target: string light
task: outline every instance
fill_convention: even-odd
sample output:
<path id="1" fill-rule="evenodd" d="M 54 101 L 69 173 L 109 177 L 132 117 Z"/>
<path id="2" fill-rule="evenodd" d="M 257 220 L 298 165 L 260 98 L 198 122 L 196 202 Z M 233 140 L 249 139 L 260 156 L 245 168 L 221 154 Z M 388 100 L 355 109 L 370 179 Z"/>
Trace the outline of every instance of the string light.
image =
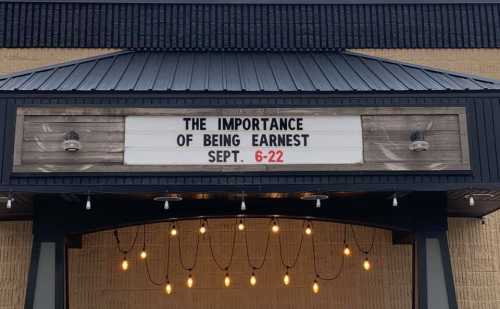
<path id="1" fill-rule="evenodd" d="M 165 291 L 167 295 L 171 295 L 173 291 L 173 287 L 171 283 L 167 280 L 167 282 L 165 286 Z"/>
<path id="2" fill-rule="evenodd" d="M 87 210 L 91 210 L 92 206 L 91 205 L 91 201 L 90 194 L 88 194 L 87 199 L 85 206 L 86 211 Z"/>
<path id="3" fill-rule="evenodd" d="M 239 220 L 238 229 L 239 231 L 243 231 L 245 230 L 245 226 L 242 219 Z"/>
<path id="4" fill-rule="evenodd" d="M 316 199 L 316 208 L 321 208 L 321 199 L 317 198 L 319 199 Z"/>
<path id="5" fill-rule="evenodd" d="M 175 237 L 177 234 L 178 233 L 176 228 L 175 224 L 173 224 L 170 231 L 170 235 L 173 237 Z"/>
<path id="6" fill-rule="evenodd" d="M 315 279 L 312 286 L 312 290 L 314 294 L 318 294 L 320 289 L 319 283 L 318 283 L 317 279 Z"/>
<path id="7" fill-rule="evenodd" d="M 231 280 L 229 276 L 229 273 L 226 273 L 224 279 L 224 283 L 225 287 L 229 287 L 231 283 Z"/>
<path id="8" fill-rule="evenodd" d="M 147 258 L 147 253 L 144 247 L 143 248 L 140 254 L 140 258 L 144 260 L 145 259 Z"/>
<path id="9" fill-rule="evenodd" d="M 203 221 L 199 229 L 200 234 L 204 235 L 206 233 L 207 229 L 205 225 L 205 221 Z"/>
<path id="10" fill-rule="evenodd" d="M 305 229 L 305 234 L 307 235 L 311 235 L 312 233 L 312 228 L 310 223 L 308 222 Z"/>
<path id="11" fill-rule="evenodd" d="M 349 245 L 346 243 L 344 247 L 343 252 L 344 256 L 351 256 L 352 253 L 350 247 L 349 249 Z"/>
<path id="12" fill-rule="evenodd" d="M 475 206 L 475 200 L 473 194 L 470 194 L 469 197 L 469 206 L 471 207 Z"/>
<path id="13" fill-rule="evenodd" d="M 369 271 L 371 268 L 371 264 L 368 258 L 369 257 L 366 257 L 363 263 L 363 268 L 365 271 Z"/>
<path id="14" fill-rule="evenodd" d="M 254 272 L 252 272 L 250 279 L 250 284 L 251 286 L 255 286 L 257 284 L 257 280 L 256 276 Z"/>
<path id="15" fill-rule="evenodd" d="M 290 283 L 290 278 L 288 270 L 288 268 L 283 278 L 283 282 L 285 286 L 288 286 Z"/>
<path id="16" fill-rule="evenodd" d="M 127 271 L 129 267 L 129 264 L 127 259 L 125 255 L 124 258 L 121 264 L 121 267 L 123 271 Z"/>
<path id="17" fill-rule="evenodd" d="M 194 280 L 191 274 L 192 273 L 189 273 L 186 283 L 188 288 L 192 288 L 194 284 Z"/>
<path id="18" fill-rule="evenodd" d="M 273 222 L 272 228 L 272 232 L 274 233 L 278 233 L 280 229 L 278 224 L 275 219 Z"/>
<path id="19" fill-rule="evenodd" d="M 169 210 L 170 208 L 169 200 L 167 198 L 164 203 L 164 210 Z"/>
<path id="20" fill-rule="evenodd" d="M 397 207 L 398 205 L 398 201 L 397 196 L 395 193 L 392 200 L 392 205 L 393 207 Z"/>

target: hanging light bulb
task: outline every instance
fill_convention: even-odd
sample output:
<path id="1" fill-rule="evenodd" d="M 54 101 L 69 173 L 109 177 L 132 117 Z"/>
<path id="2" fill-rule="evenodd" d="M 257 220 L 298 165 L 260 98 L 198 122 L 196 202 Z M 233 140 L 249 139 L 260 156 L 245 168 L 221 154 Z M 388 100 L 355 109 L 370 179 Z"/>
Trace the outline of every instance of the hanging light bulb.
<path id="1" fill-rule="evenodd" d="M 206 233 L 207 229 L 205 225 L 205 221 L 203 221 L 199 229 L 200 234 L 202 234 L 202 235 Z"/>
<path id="2" fill-rule="evenodd" d="M 224 279 L 224 283 L 225 287 L 229 287 L 231 283 L 231 280 L 229 276 L 229 273 L 226 273 Z"/>
<path id="3" fill-rule="evenodd" d="M 126 256 L 125 256 L 121 264 L 121 267 L 123 271 L 127 271 L 129 267 L 129 264 L 127 259 Z"/>
<path id="4" fill-rule="evenodd" d="M 343 252 L 344 256 L 351 256 L 352 253 L 350 247 L 349 249 L 349 245 L 346 243 L 344 247 Z"/>
<path id="5" fill-rule="evenodd" d="M 168 295 L 172 294 L 173 290 L 173 287 L 169 281 L 167 279 L 167 282 L 165 286 L 165 291 L 167 295 Z"/>
<path id="6" fill-rule="evenodd" d="M 312 290 L 314 294 L 318 294 L 320 289 L 319 284 L 317 280 L 318 279 L 315 279 L 312 286 Z"/>
<path id="7" fill-rule="evenodd" d="M 307 223 L 305 230 L 305 234 L 307 235 L 311 235 L 313 231 L 312 230 L 311 224 L 309 223 Z"/>
<path id="8" fill-rule="evenodd" d="M 85 208 L 87 210 L 91 210 L 91 201 L 90 194 L 88 194 L 86 203 Z"/>
<path id="9" fill-rule="evenodd" d="M 144 246 L 140 254 L 140 258 L 144 260 L 145 259 L 147 258 L 147 253 L 145 248 Z"/>
<path id="10" fill-rule="evenodd" d="M 393 207 L 397 207 L 398 205 L 398 201 L 397 196 L 395 193 L 392 200 L 392 205 Z"/>
<path id="11" fill-rule="evenodd" d="M 280 228 L 279 227 L 279 226 L 275 220 L 273 222 L 272 228 L 272 232 L 274 233 L 278 233 Z"/>
<path id="12" fill-rule="evenodd" d="M 285 286 L 288 286 L 290 283 L 290 278 L 288 270 L 288 268 L 283 278 L 283 282 Z"/>
<path id="13" fill-rule="evenodd" d="M 316 199 L 316 208 L 321 208 L 321 199 L 317 198 L 319 199 Z"/>
<path id="14" fill-rule="evenodd" d="M 250 282 L 251 286 L 255 286 L 257 282 L 257 280 L 256 276 L 254 272 L 253 271 L 250 278 Z"/>
<path id="15" fill-rule="evenodd" d="M 175 226 L 175 224 L 173 224 L 171 230 L 170 229 L 170 234 L 173 238 L 174 237 L 177 235 L 177 230 Z"/>
<path id="16" fill-rule="evenodd" d="M 242 219 L 239 220 L 238 229 L 239 231 L 243 231 L 245 228 L 245 226 Z"/>
<path id="17" fill-rule="evenodd" d="M 368 258 L 369 257 L 366 257 L 363 263 L 363 268 L 365 271 L 369 271 L 371 268 L 371 264 Z"/>
<path id="18" fill-rule="evenodd" d="M 245 211 L 246 209 L 246 204 L 244 199 L 242 199 L 240 209 L 241 207 L 241 211 Z"/>
<path id="19" fill-rule="evenodd" d="M 188 288 L 192 288 L 194 284 L 194 281 L 192 276 L 191 273 L 188 276 L 188 278 L 186 282 Z"/>
<path id="20" fill-rule="evenodd" d="M 470 194 L 469 197 L 469 206 L 471 207 L 475 206 L 475 200 L 473 194 Z"/>
<path id="21" fill-rule="evenodd" d="M 170 208 L 169 201 L 167 198 L 164 203 L 164 210 L 169 210 Z"/>

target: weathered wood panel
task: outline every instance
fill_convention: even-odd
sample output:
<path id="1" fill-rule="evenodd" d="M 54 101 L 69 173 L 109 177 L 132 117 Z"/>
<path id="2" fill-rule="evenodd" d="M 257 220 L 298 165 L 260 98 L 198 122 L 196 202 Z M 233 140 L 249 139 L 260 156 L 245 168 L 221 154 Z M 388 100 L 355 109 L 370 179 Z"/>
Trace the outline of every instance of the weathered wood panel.
<path id="1" fill-rule="evenodd" d="M 283 171 L 396 171 L 400 170 L 411 171 L 470 170 L 467 129 L 465 109 L 461 107 L 409 107 L 301 108 L 296 109 L 278 108 L 254 109 L 186 109 L 152 108 L 77 108 L 65 107 L 43 108 L 18 108 L 18 125 L 16 129 L 16 139 L 14 173 L 42 172 L 183 172 L 188 171 L 225 172 L 246 171 L 250 172 Z M 124 164 L 125 116 L 161 116 L 230 116 L 242 115 L 265 116 L 294 116 L 359 115 L 362 121 L 363 137 L 363 164 L 311 164 L 238 166 L 178 165 L 137 166 Z M 425 129 L 425 140 L 431 144 L 428 151 L 416 153 L 409 150 L 410 134 L 414 129 Z M 72 130 L 79 132 L 82 149 L 75 153 L 68 153 L 63 150 L 62 144 L 65 134 Z"/>

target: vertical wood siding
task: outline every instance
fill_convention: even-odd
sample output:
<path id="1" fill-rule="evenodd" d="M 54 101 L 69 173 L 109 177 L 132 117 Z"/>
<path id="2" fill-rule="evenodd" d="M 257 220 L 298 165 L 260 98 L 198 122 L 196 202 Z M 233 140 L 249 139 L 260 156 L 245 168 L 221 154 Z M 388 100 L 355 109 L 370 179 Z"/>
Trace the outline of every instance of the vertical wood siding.
<path id="1" fill-rule="evenodd" d="M 93 47 L 183 50 L 307 50 L 349 48 L 487 48 L 500 47 L 500 4 L 308 4 L 152 4 L 124 3 L 120 4 L 100 3 L 29 3 L 1 2 L 0 7 L 0 47 Z"/>

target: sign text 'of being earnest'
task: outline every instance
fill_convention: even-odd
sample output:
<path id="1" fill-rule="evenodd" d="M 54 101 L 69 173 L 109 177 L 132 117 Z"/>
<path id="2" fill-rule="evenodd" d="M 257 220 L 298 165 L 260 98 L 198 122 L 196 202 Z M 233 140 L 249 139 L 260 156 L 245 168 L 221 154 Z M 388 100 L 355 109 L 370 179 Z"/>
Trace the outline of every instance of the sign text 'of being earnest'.
<path id="1" fill-rule="evenodd" d="M 130 165 L 273 165 L 348 164 L 363 163 L 362 146 L 362 129 L 360 116 L 288 116 L 221 116 L 193 117 L 171 116 L 126 116 L 125 139 L 125 164 Z"/>

